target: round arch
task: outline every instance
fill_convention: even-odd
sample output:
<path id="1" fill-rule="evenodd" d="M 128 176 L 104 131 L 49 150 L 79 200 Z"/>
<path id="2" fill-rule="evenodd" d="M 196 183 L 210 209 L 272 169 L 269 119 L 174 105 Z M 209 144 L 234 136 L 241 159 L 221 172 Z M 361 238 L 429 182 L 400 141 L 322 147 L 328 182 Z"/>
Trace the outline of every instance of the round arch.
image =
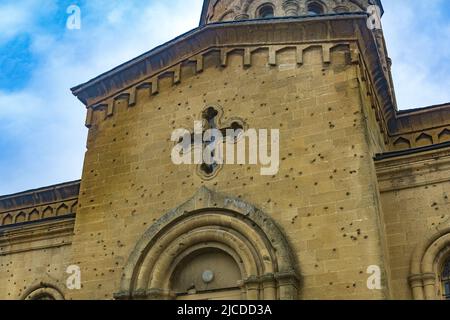
<path id="1" fill-rule="evenodd" d="M 409 281 L 414 300 L 433 300 L 440 299 L 438 294 L 440 284 L 438 280 L 439 278 L 440 269 L 444 262 L 450 255 L 450 225 L 447 224 L 438 226 L 437 228 L 429 231 L 425 238 L 415 249 L 412 256 L 411 261 Z"/>
<path id="2" fill-rule="evenodd" d="M 47 282 L 40 282 L 33 285 L 26 290 L 22 295 L 21 300 L 65 300 L 64 296 L 61 290 L 54 284 Z"/>
<path id="3" fill-rule="evenodd" d="M 187 202 L 163 216 L 142 236 L 129 258 L 122 275 L 120 291 L 114 296 L 118 299 L 175 299 L 175 293 L 170 289 L 173 272 L 182 258 L 197 250 L 208 248 L 214 248 L 225 253 L 233 259 L 241 272 L 240 288 L 245 299 L 297 299 L 299 278 L 295 268 L 293 254 L 283 233 L 271 218 L 255 207 L 238 199 L 221 195 L 203 187 Z"/>

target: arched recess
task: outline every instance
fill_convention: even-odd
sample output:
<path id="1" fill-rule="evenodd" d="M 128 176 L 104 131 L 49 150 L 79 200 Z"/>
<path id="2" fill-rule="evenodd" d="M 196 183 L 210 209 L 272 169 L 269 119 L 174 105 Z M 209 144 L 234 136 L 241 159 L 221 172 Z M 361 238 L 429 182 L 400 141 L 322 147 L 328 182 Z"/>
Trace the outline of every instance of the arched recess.
<path id="1" fill-rule="evenodd" d="M 45 282 L 40 282 L 33 285 L 26 290 L 22 295 L 21 299 L 24 300 L 65 300 L 64 296 L 62 292 L 58 287 L 58 286 L 47 281 Z"/>
<path id="2" fill-rule="evenodd" d="M 442 298 L 439 277 L 443 264 L 450 256 L 450 219 L 445 223 L 440 225 L 435 229 L 429 231 L 424 241 L 419 244 L 415 249 L 411 261 L 410 274 L 409 281 L 414 300 L 436 300 Z"/>
<path id="3" fill-rule="evenodd" d="M 239 288 L 244 299 L 266 299 L 270 300 L 281 299 L 285 300 L 298 298 L 299 277 L 296 271 L 293 254 L 283 233 L 270 217 L 255 207 L 238 199 L 221 195 L 203 187 L 187 202 L 163 216 L 144 234 L 129 257 L 122 276 L 120 292 L 115 294 L 115 299 L 174 299 L 178 296 L 171 286 L 174 273 L 182 260 L 197 250 L 213 249 L 219 250 L 235 261 L 241 277 Z"/>

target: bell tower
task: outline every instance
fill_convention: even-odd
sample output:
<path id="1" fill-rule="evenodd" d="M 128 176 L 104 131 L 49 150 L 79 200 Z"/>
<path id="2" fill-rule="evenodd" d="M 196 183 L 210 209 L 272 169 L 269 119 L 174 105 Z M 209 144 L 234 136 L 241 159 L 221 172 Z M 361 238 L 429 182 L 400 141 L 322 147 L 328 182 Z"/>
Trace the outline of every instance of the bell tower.
<path id="1" fill-rule="evenodd" d="M 275 17 L 298 17 L 320 15 L 327 15 L 349 13 L 366 12 L 369 5 L 378 5 L 383 13 L 381 0 L 204 0 L 204 4 L 201 18 L 200 25 L 216 22 L 220 22 L 255 19 L 265 19 Z"/>

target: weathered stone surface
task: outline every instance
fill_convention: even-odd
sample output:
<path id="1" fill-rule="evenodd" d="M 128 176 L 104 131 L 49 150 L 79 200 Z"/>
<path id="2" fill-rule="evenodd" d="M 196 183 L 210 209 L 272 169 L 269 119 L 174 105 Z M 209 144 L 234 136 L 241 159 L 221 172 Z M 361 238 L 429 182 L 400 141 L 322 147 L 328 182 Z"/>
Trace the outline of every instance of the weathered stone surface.
<path id="1" fill-rule="evenodd" d="M 449 179 L 450 126 L 449 105 L 404 112 L 397 112 L 386 49 L 381 45 L 382 33 L 366 29 L 366 15 L 352 9 L 351 14 L 301 18 L 297 17 L 207 24 L 238 17 L 253 18 L 258 1 L 248 2 L 247 12 L 233 6 L 229 18 L 221 18 L 235 1 L 220 1 L 214 8 L 206 1 L 201 27 L 72 90 L 87 107 L 88 146 L 81 182 L 0 198 L 0 299 L 38 298 L 43 295 L 69 299 L 174 299 L 234 298 L 257 299 L 436 299 L 442 296 L 438 272 L 450 254 Z M 219 128 L 229 127 L 235 121 L 243 128 L 280 129 L 280 170 L 275 176 L 262 176 L 257 165 L 225 165 L 209 178 L 200 174 L 197 165 L 174 165 L 171 160 L 171 132 L 179 128 L 193 129 L 194 120 L 204 120 L 205 109 L 212 106 L 220 111 Z M 82 290 L 67 290 L 65 270 L 70 264 L 81 267 Z M 274 1 L 276 10 L 291 12 L 305 10 L 304 1 Z M 369 290 L 367 269 L 376 265 L 381 271 L 381 289 Z M 212 271 L 215 293 L 204 293 L 203 271 Z M 368 1 L 343 1 L 343 5 L 364 9 Z M 330 14 L 338 1 L 324 1 Z M 214 259 L 221 262 L 221 268 L 207 270 Z M 181 289 L 190 277 L 195 278 L 184 293 Z"/>

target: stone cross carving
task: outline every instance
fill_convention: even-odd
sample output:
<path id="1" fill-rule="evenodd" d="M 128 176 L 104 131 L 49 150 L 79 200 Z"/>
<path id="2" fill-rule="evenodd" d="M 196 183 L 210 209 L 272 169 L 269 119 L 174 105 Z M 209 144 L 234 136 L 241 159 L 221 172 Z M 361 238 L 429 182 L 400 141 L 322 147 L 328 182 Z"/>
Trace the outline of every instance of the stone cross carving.
<path id="1" fill-rule="evenodd" d="M 230 126 L 221 128 L 219 125 L 220 121 L 220 117 L 219 112 L 215 107 L 209 107 L 203 112 L 202 117 L 206 125 L 203 134 L 204 134 L 206 130 L 213 129 L 220 131 L 223 137 L 224 141 L 230 136 L 235 142 L 237 138 L 236 134 L 238 130 L 243 130 L 244 128 L 242 123 L 237 120 L 232 122 Z M 207 164 L 205 163 L 201 164 L 200 169 L 203 174 L 208 177 L 213 176 L 214 174 L 220 166 L 215 160 L 212 164 Z M 213 146 L 216 142 L 215 137 L 211 137 L 211 141 L 203 143 L 207 146 Z M 215 159 L 216 153 L 215 151 L 211 151 L 211 159 Z M 229 136 L 232 129 L 233 135 Z"/>

